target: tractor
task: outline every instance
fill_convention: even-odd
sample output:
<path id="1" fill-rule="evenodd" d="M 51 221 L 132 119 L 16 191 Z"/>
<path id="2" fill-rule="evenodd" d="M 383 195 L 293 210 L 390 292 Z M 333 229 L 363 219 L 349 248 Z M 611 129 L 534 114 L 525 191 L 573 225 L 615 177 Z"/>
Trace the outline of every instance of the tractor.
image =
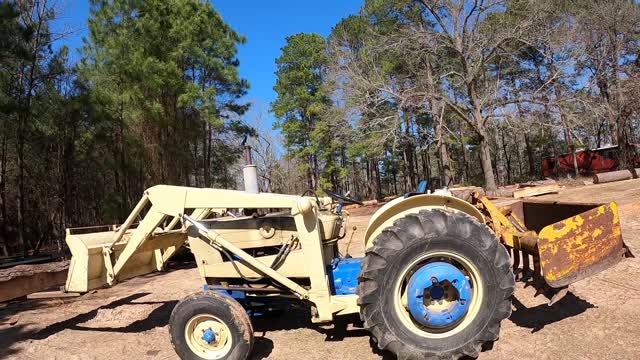
<path id="1" fill-rule="evenodd" d="M 204 289 L 183 299 L 173 309 L 169 323 L 171 343 L 181 359 L 245 359 L 250 356 L 253 344 L 252 307 L 292 298 L 309 306 L 313 323 L 328 323 L 344 315 L 358 314 L 378 348 L 394 353 L 399 359 L 457 359 L 463 357 L 478 357 L 483 345 L 498 340 L 501 322 L 510 316 L 516 276 L 537 278 L 547 288 L 555 291 L 552 303 L 565 294 L 568 285 L 612 266 L 630 253 L 623 242 L 616 204 L 580 204 L 519 200 L 501 207 L 478 192 L 467 201 L 453 196 L 447 189 L 430 193 L 424 189 L 389 202 L 376 211 L 369 222 L 364 238 L 365 256 L 358 258 L 340 254 L 337 242 L 347 234 L 349 214 L 344 205 L 361 204 L 358 200 L 330 191 L 323 197 L 260 193 L 255 183 L 255 168 L 245 167 L 245 191 L 159 185 L 149 188 L 121 226 L 67 229 L 66 241 L 73 255 L 65 288 L 68 292 L 85 292 L 155 271 L 162 271 L 171 257 L 186 246 L 195 258 Z"/>

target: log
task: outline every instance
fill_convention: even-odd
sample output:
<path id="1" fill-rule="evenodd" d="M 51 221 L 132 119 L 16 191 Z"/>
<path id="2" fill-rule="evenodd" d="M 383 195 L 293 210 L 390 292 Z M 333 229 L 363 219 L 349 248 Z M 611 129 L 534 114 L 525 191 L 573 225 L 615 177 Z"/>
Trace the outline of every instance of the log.
<path id="1" fill-rule="evenodd" d="M 513 194 L 513 198 L 521 198 L 534 196 L 552 193 L 558 192 L 561 188 L 558 184 L 553 184 L 551 185 L 537 186 L 531 187 L 527 187 L 517 190 Z"/>
<path id="2" fill-rule="evenodd" d="M 524 183 L 517 184 L 519 188 L 535 186 L 550 185 L 557 184 L 556 180 L 550 179 L 547 179 L 543 180 L 539 180 L 531 181 Z"/>
<path id="3" fill-rule="evenodd" d="M 35 264 L 42 263 L 51 262 L 57 259 L 50 255 L 45 255 L 43 256 L 39 256 L 24 258 L 18 258 L 15 260 L 7 262 L 3 262 L 0 259 L 0 269 L 4 269 L 13 267 L 19 265 Z"/>
<path id="4" fill-rule="evenodd" d="M 593 176 L 593 180 L 594 184 L 608 183 L 611 182 L 627 180 L 632 179 L 632 175 L 630 171 L 625 169 L 625 170 L 614 171 L 610 172 L 595 174 Z M 636 168 L 636 173 L 640 172 L 640 169 Z"/>
<path id="5" fill-rule="evenodd" d="M 383 198 L 383 202 L 388 202 L 400 197 L 400 195 L 389 195 L 391 196 L 387 196 Z"/>
<path id="6" fill-rule="evenodd" d="M 496 190 L 487 190 L 485 194 L 489 197 L 513 197 L 514 193 L 518 188 L 518 186 L 516 185 L 511 185 L 507 186 L 501 187 Z"/>
<path id="7" fill-rule="evenodd" d="M 27 299 L 31 300 L 36 299 L 42 299 L 61 298 L 65 298 L 78 297 L 82 294 L 78 293 L 72 293 L 74 292 L 68 293 L 63 291 L 63 290 L 60 290 L 56 291 L 46 291 L 38 292 L 27 295 Z"/>
<path id="8" fill-rule="evenodd" d="M 485 192 L 483 188 L 474 186 L 470 186 L 468 187 L 451 188 L 450 191 L 454 197 L 455 197 L 459 198 L 468 202 L 472 201 L 473 194 L 477 192 L 482 196 L 484 196 Z"/>
<path id="9" fill-rule="evenodd" d="M 366 200 L 368 201 L 363 201 L 364 206 L 374 206 L 378 204 L 378 201 L 376 200 Z"/>
<path id="10" fill-rule="evenodd" d="M 0 302 L 2 302 L 18 298 L 37 292 L 42 291 L 58 286 L 64 285 L 66 281 L 69 261 L 51 263 L 36 265 L 19 265 L 12 268 L 6 269 L 0 271 Z"/>

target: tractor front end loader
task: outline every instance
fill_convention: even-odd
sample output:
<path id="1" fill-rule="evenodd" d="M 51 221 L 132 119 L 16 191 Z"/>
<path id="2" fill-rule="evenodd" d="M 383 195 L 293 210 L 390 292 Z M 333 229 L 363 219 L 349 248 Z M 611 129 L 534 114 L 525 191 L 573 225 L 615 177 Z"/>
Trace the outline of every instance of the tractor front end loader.
<path id="1" fill-rule="evenodd" d="M 358 313 L 380 349 L 388 350 L 401 359 L 456 359 L 464 356 L 477 357 L 483 343 L 497 340 L 501 321 L 510 315 L 515 282 L 514 273 L 541 277 L 550 288 L 559 289 L 613 265 L 628 254 L 622 240 L 616 204 L 567 204 L 520 201 L 501 208 L 478 194 L 469 202 L 453 197 L 446 191 L 435 194 L 412 194 L 386 204 L 373 215 L 366 231 L 364 257 L 355 258 L 340 256 L 337 243 L 346 234 L 348 215 L 341 206 L 359 201 L 328 191 L 329 197 L 322 198 L 214 189 L 203 189 L 160 185 L 148 189 L 123 226 L 98 232 L 93 229 L 67 229 L 67 242 L 73 255 L 66 286 L 67 291 L 85 292 L 98 287 L 111 286 L 124 279 L 162 269 L 179 247 L 188 246 L 196 260 L 205 290 L 189 296 L 176 305 L 170 318 L 170 336 L 177 354 L 184 359 L 246 359 L 252 350 L 253 334 L 250 318 L 251 306 L 284 299 L 295 299 L 311 307 L 312 322 L 330 322 L 338 316 Z M 236 209 L 245 209 L 244 216 Z"/>

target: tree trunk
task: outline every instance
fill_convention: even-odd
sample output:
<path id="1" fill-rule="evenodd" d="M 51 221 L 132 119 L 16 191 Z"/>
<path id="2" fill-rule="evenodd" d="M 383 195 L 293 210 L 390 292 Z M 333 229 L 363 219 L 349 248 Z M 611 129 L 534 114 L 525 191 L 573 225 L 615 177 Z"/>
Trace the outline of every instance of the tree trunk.
<path id="1" fill-rule="evenodd" d="M 493 134 L 495 138 L 496 151 L 493 154 L 495 158 L 495 166 L 498 179 L 498 185 L 505 185 L 506 179 L 506 174 L 504 154 L 502 150 L 503 146 L 502 145 L 502 139 L 500 135 L 500 129 L 496 128 Z"/>
<path id="2" fill-rule="evenodd" d="M 16 147 L 18 172 L 17 179 L 17 191 L 18 189 L 17 198 L 17 226 L 18 240 L 21 246 L 23 256 L 28 256 L 28 248 L 24 232 L 24 219 L 25 203 L 24 199 L 25 195 L 24 186 L 24 120 L 22 120 L 22 114 L 19 118 Z"/>
<path id="3" fill-rule="evenodd" d="M 440 108 L 438 120 L 436 127 L 437 149 L 441 166 L 440 179 L 441 177 L 442 186 L 449 186 L 451 181 L 451 164 L 446 141 L 444 133 L 444 115 L 445 107 L 440 104 L 439 103 L 438 108 L 439 110 Z"/>
<path id="4" fill-rule="evenodd" d="M 404 137 L 405 135 L 404 157 L 406 169 L 407 170 L 405 175 L 408 179 L 407 186 L 410 189 L 416 189 L 416 175 L 414 165 L 414 161 L 413 157 L 414 151 L 414 147 L 412 141 L 410 122 L 408 116 L 403 116 L 399 114 L 400 117 L 404 117 L 405 132 Z"/>
<path id="5" fill-rule="evenodd" d="M 528 132 L 525 132 L 524 135 L 526 149 L 529 166 L 529 176 L 532 177 L 536 177 L 535 166 L 533 152 Z"/>
<path id="6" fill-rule="evenodd" d="M 423 166 L 425 169 L 425 178 L 428 182 L 430 186 L 431 183 L 431 176 L 432 178 L 430 159 L 429 150 L 429 146 L 427 146 L 427 148 L 422 154 Z"/>
<path id="7" fill-rule="evenodd" d="M 517 179 L 522 179 L 524 171 L 523 170 L 522 158 L 519 145 L 519 140 L 516 136 L 516 140 L 514 142 L 516 157 L 518 168 L 518 174 Z"/>
<path id="8" fill-rule="evenodd" d="M 418 185 L 423 178 L 421 178 L 420 168 L 419 163 L 419 155 L 418 150 L 414 147 L 413 157 L 415 170 L 416 174 L 416 186 Z"/>
<path id="9" fill-rule="evenodd" d="M 558 104 L 558 109 L 561 122 L 566 142 L 572 155 L 574 174 L 577 178 L 579 175 L 579 169 L 577 161 L 577 155 L 576 151 L 575 142 L 565 114 L 561 106 Z M 556 82 L 554 85 L 554 93 L 558 103 L 562 97 L 562 92 L 559 87 L 559 86 Z"/>
<path id="10" fill-rule="evenodd" d="M 375 200 L 380 200 L 382 199 L 381 188 L 381 181 L 379 168 L 377 160 L 373 160 L 372 163 L 375 178 L 374 185 L 375 183 L 374 189 Z"/>
<path id="11" fill-rule="evenodd" d="M 504 160 L 506 164 L 506 182 L 507 184 L 511 184 L 511 174 L 512 170 L 511 165 L 511 157 L 508 151 L 508 146 L 506 141 L 505 140 L 505 134 L 504 129 L 500 129 L 499 134 L 500 132 L 500 140 L 504 154 Z"/>
<path id="12" fill-rule="evenodd" d="M 441 122 L 437 127 L 437 148 L 440 159 L 439 158 L 442 168 L 440 175 L 443 186 L 449 186 L 451 181 L 451 165 L 447 145 L 443 135 L 443 126 Z"/>
<path id="13" fill-rule="evenodd" d="M 2 203 L 1 207 L 2 221 L 2 226 L 0 229 L 0 246 L 2 249 L 4 257 L 9 255 L 6 240 L 8 219 L 7 218 L 7 210 L 6 181 L 7 159 L 7 139 L 8 133 L 7 124 L 5 121 L 2 134 L 3 135 L 0 159 L 1 164 L 0 173 L 0 200 Z"/>
<path id="14" fill-rule="evenodd" d="M 495 178 L 493 171 L 493 166 L 491 156 L 491 147 L 490 140 L 488 136 L 484 118 L 479 103 L 475 83 L 472 82 L 468 87 L 468 91 L 471 99 L 475 124 L 475 129 L 480 138 L 480 158 L 485 180 L 485 188 L 488 190 L 496 190 L 497 188 Z"/>
<path id="15" fill-rule="evenodd" d="M 488 190 L 496 190 L 497 188 L 493 171 L 493 167 L 491 157 L 490 143 L 486 136 L 486 132 L 484 130 L 481 136 L 480 147 L 480 157 L 482 169 L 484 174 L 485 182 L 485 188 Z"/>
<path id="16" fill-rule="evenodd" d="M 312 157 L 310 154 L 308 158 L 309 164 L 307 168 L 307 173 L 308 189 L 312 190 L 316 190 L 314 188 L 314 179 L 312 167 L 313 162 Z"/>
<path id="17" fill-rule="evenodd" d="M 463 123 L 460 119 L 458 124 L 460 131 L 459 136 L 460 140 L 462 165 L 461 167 L 463 170 L 462 174 L 456 174 L 461 177 L 460 182 L 462 183 L 466 183 L 470 177 L 469 176 L 469 162 L 467 156 L 467 145 L 465 141 Z"/>

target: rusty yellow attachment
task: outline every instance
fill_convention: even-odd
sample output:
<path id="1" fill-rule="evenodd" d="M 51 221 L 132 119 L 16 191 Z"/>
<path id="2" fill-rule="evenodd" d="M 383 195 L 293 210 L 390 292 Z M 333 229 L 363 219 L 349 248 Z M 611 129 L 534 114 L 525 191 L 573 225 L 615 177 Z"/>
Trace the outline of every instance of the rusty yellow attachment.
<path id="1" fill-rule="evenodd" d="M 537 204 L 535 213 L 539 214 L 537 227 L 545 220 L 556 220 L 558 216 L 562 217 L 569 214 L 578 213 L 547 225 L 538 230 L 538 247 L 541 269 L 546 282 L 553 288 L 562 287 L 593 275 L 616 264 L 626 255 L 631 255 L 623 242 L 617 206 L 615 202 L 607 204 Z M 545 206 L 552 206 L 548 210 L 545 214 Z"/>
<path id="2" fill-rule="evenodd" d="M 486 198 L 479 198 L 480 205 L 490 216 L 492 226 L 505 245 L 514 249 L 514 268 L 519 266 L 519 250 L 525 254 L 524 271 L 528 270 L 528 256 L 532 254 L 534 261 L 534 273 L 543 275 L 549 287 L 560 288 L 595 274 L 614 265 L 626 256 L 632 256 L 623 241 L 617 206 L 615 202 L 604 204 L 571 203 L 540 201 L 530 199 L 512 203 L 507 207 L 499 209 Z"/>

